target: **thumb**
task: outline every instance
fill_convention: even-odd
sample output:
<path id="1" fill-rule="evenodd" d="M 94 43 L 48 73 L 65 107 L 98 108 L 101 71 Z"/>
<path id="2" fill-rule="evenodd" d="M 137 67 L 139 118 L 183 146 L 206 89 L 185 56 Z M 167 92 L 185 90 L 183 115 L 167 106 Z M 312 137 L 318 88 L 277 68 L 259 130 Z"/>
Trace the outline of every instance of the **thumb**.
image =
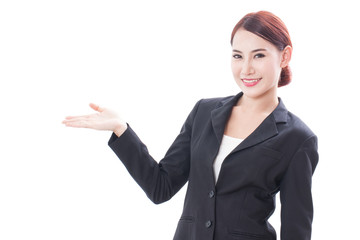
<path id="1" fill-rule="evenodd" d="M 90 107 L 96 111 L 101 112 L 103 112 L 105 109 L 101 107 L 100 106 L 93 103 L 88 104 L 90 105 Z"/>

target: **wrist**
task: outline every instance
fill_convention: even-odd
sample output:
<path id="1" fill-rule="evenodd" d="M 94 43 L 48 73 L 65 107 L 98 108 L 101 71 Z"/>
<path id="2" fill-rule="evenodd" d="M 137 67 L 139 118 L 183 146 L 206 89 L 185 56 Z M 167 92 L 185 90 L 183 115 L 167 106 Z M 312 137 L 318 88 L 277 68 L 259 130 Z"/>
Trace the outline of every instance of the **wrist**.
<path id="1" fill-rule="evenodd" d="M 116 135 L 119 137 L 125 132 L 127 128 L 127 124 L 125 123 L 121 123 L 117 124 L 117 125 L 113 131 L 115 134 Z"/>

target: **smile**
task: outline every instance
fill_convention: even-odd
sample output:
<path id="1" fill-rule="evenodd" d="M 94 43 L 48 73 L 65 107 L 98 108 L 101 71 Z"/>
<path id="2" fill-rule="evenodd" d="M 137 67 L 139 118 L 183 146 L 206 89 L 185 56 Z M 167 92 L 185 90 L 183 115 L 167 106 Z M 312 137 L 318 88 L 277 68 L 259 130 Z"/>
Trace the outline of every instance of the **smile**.
<path id="1" fill-rule="evenodd" d="M 252 79 L 248 79 L 244 78 L 242 79 L 241 79 L 246 87 L 251 87 L 256 85 L 261 79 L 262 78 Z"/>

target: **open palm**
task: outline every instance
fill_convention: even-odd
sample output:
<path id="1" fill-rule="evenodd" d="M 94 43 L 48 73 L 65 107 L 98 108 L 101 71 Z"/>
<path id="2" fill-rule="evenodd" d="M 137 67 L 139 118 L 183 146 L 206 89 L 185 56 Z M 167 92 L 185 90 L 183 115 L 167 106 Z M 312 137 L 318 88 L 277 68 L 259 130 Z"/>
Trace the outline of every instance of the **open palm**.
<path id="1" fill-rule="evenodd" d="M 90 107 L 98 112 L 96 113 L 87 115 L 77 116 L 70 116 L 66 117 L 62 123 L 69 127 L 82 128 L 88 128 L 98 130 L 105 130 L 114 131 L 118 135 L 125 131 L 127 126 L 125 121 L 120 118 L 115 112 L 109 109 L 101 107 L 95 104 L 91 103 Z"/>

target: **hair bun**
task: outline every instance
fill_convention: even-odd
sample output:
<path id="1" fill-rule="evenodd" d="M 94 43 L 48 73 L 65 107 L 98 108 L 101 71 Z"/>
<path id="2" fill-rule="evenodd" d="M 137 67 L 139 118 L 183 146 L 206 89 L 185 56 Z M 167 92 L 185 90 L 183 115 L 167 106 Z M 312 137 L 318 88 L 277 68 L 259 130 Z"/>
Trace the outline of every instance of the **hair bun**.
<path id="1" fill-rule="evenodd" d="M 291 70 L 289 66 L 286 66 L 286 67 L 282 69 L 279 82 L 278 83 L 278 87 L 281 87 L 287 85 L 291 82 L 292 78 L 292 74 Z"/>

